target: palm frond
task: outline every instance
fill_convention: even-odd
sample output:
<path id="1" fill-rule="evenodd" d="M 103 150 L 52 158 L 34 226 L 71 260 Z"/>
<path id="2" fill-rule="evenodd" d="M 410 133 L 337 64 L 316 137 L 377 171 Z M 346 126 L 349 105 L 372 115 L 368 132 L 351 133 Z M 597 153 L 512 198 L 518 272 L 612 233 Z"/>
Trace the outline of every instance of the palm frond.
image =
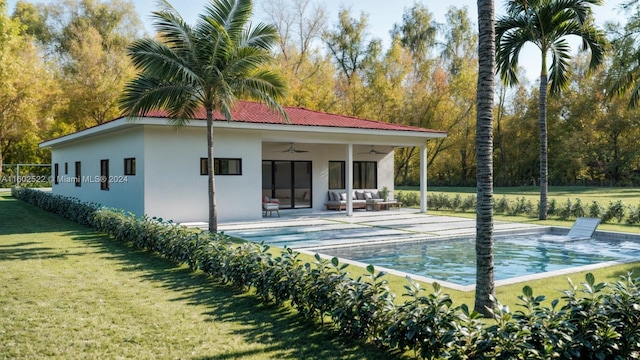
<path id="1" fill-rule="evenodd" d="M 640 83 L 636 82 L 636 85 L 631 93 L 630 99 L 628 105 L 628 109 L 632 109 L 637 107 L 639 102 L 640 102 Z"/>
<path id="2" fill-rule="evenodd" d="M 278 43 L 278 34 L 277 30 L 273 25 L 267 24 L 259 24 L 254 27 L 249 29 L 244 33 L 242 42 L 242 46 L 255 47 L 271 51 L 273 46 Z"/>
<path id="3" fill-rule="evenodd" d="M 125 115 L 133 119 L 145 116 L 151 111 L 165 109 L 170 117 L 184 123 L 193 117 L 197 108 L 196 101 L 192 97 L 193 89 L 179 84 L 170 84 L 164 83 L 157 79 L 144 76 L 140 76 L 127 84 L 123 93 L 120 99 L 120 106 Z"/>
<path id="4" fill-rule="evenodd" d="M 280 74 L 262 70 L 274 60 L 270 50 L 277 41 L 277 33 L 272 25 L 259 24 L 252 29 L 249 24 L 252 7 L 251 0 L 212 0 L 205 8 L 194 27 L 190 27 L 167 2 L 163 0 L 159 10 L 153 13 L 154 25 L 159 35 L 159 40 L 142 39 L 131 44 L 128 53 L 134 65 L 140 72 L 139 77 L 128 85 L 121 100 L 121 108 L 130 115 L 135 116 L 157 109 L 164 109 L 178 126 L 194 115 L 199 107 L 218 111 L 231 121 L 231 111 L 239 95 L 259 100 L 276 107 L 276 100 L 282 97 L 286 90 L 286 84 Z"/>
<path id="5" fill-rule="evenodd" d="M 570 69 L 571 49 L 567 41 L 563 38 L 550 45 L 550 49 L 552 60 L 549 75 L 550 94 L 556 94 L 567 88 L 570 82 L 570 78 L 572 73 Z"/>
<path id="6" fill-rule="evenodd" d="M 570 74 L 569 63 L 571 56 L 568 45 L 563 39 L 569 35 L 576 35 L 582 39 L 582 48 L 591 50 L 591 59 L 589 71 L 595 70 L 604 60 L 606 42 L 603 33 L 594 26 L 591 5 L 601 5 L 602 0 L 511 0 L 506 3 L 507 15 L 496 21 L 496 54 L 497 70 L 506 84 L 517 84 L 516 74 L 517 60 L 513 56 L 518 56 L 524 42 L 531 42 L 539 47 L 543 58 L 549 51 L 552 56 L 552 62 L 549 69 L 542 69 L 542 73 L 550 72 L 550 78 L 551 94 L 556 93 L 567 86 Z"/>
<path id="7" fill-rule="evenodd" d="M 219 24 L 224 28 L 231 38 L 235 40 L 240 38 L 251 17 L 251 14 L 253 9 L 251 0 L 216 0 L 215 2 L 211 2 L 205 6 L 205 12 L 200 17 L 200 21 L 208 21 L 212 20 Z"/>
<path id="8" fill-rule="evenodd" d="M 173 7 L 165 1 L 161 2 L 167 4 L 161 10 L 152 12 L 152 25 L 163 43 L 181 55 L 187 54 L 194 49 L 192 41 L 193 36 L 193 32 L 191 28 Z"/>
<path id="9" fill-rule="evenodd" d="M 197 82 L 199 78 L 196 73 L 192 71 L 192 66 L 181 57 L 164 44 L 152 39 L 140 39 L 130 44 L 127 52 L 135 68 L 150 77 L 160 78 L 164 77 L 173 80 L 180 79 L 185 82 Z"/>

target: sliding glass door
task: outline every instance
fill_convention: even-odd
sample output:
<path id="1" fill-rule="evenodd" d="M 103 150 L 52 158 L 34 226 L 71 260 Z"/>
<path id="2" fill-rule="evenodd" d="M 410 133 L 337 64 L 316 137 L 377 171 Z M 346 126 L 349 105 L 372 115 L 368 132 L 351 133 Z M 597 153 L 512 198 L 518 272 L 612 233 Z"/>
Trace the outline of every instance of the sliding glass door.
<path id="1" fill-rule="evenodd" d="M 294 161 L 272 160 L 263 160 L 262 167 L 262 195 L 280 199 L 280 209 L 293 208 L 312 208 L 311 195 L 312 176 L 311 171 L 311 161 Z"/>

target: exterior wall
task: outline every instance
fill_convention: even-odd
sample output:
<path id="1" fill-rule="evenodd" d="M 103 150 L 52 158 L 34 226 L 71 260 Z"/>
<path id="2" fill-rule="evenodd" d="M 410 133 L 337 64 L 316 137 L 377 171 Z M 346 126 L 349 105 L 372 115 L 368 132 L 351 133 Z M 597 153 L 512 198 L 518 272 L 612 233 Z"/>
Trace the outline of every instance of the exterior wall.
<path id="1" fill-rule="evenodd" d="M 176 222 L 208 222 L 208 191 L 207 184 L 208 176 L 200 174 L 200 158 L 207 158 L 206 127 L 176 129 L 166 126 L 145 126 L 145 190 L 145 204 L 144 213 Z M 247 131 L 240 132 L 226 129 L 215 129 L 214 140 L 214 153 L 216 158 L 240 158 L 242 162 L 242 175 L 216 175 L 216 202 L 218 222 L 226 222 L 254 220 L 262 217 L 260 198 L 261 194 L 261 166 L 259 133 Z"/>
<path id="2" fill-rule="evenodd" d="M 208 222 L 207 175 L 200 175 L 200 158 L 207 158 L 205 127 L 197 126 L 178 129 L 169 126 L 141 124 L 64 144 L 54 145 L 52 151 L 52 163 L 57 163 L 61 182 L 53 187 L 54 193 L 78 198 L 82 200 L 100 203 L 106 206 L 125 209 L 140 216 L 144 214 L 178 222 Z M 242 175 L 216 175 L 216 195 L 218 222 L 251 221 L 263 218 L 260 203 L 262 188 L 262 160 L 312 161 L 312 209 L 322 210 L 327 199 L 329 161 L 345 161 L 347 144 L 353 140 L 343 135 L 298 134 L 288 132 L 276 133 L 267 131 L 226 128 L 215 128 L 214 153 L 216 158 L 239 158 L 242 162 Z M 358 138 L 360 145 L 353 145 L 353 161 L 375 161 L 378 165 L 378 189 L 385 187 L 394 191 L 394 159 L 392 146 L 377 143 L 376 150 L 387 153 L 373 155 L 369 154 L 370 146 L 361 144 L 375 144 L 376 138 Z M 108 159 L 110 163 L 109 175 L 113 178 L 108 191 L 100 190 L 100 182 L 90 180 L 100 177 L 100 159 Z M 124 158 L 136 157 L 136 176 L 124 176 Z M 81 177 L 86 180 L 79 189 L 72 180 L 75 161 L 81 161 L 82 167 Z M 295 147 L 309 151 L 302 153 L 282 152 L 294 138 Z M 64 162 L 68 163 L 68 174 L 64 173 Z"/>
<path id="3" fill-rule="evenodd" d="M 59 164 L 58 184 L 52 184 L 52 192 L 56 194 L 78 198 L 83 201 L 98 203 L 108 207 L 120 208 L 138 214 L 142 214 L 144 199 L 143 185 L 145 175 L 143 169 L 140 165 L 144 163 L 143 140 L 143 133 L 141 128 L 122 130 L 105 135 L 88 138 L 69 145 L 60 145 L 52 149 L 52 164 Z M 100 175 L 100 162 L 104 159 L 109 159 L 109 190 L 101 190 L 99 179 Z M 136 158 L 136 175 L 124 176 L 124 158 Z M 75 161 L 81 161 L 81 187 L 75 187 Z M 69 171 L 65 174 L 65 162 Z"/>

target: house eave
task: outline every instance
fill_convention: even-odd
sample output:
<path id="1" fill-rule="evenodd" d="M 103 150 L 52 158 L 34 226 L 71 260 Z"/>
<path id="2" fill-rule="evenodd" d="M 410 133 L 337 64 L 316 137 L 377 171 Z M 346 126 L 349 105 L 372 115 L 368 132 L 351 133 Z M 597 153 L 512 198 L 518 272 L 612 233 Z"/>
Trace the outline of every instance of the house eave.
<path id="1" fill-rule="evenodd" d="M 322 134 L 333 135 L 340 134 L 348 136 L 387 136 L 401 138 L 412 139 L 417 142 L 446 137 L 448 133 L 439 131 L 428 131 L 390 130 L 359 128 L 297 125 L 287 124 L 272 124 L 252 123 L 237 121 L 214 121 L 214 128 L 227 129 L 249 130 L 271 132 L 308 133 L 317 135 Z M 129 128 L 148 125 L 155 126 L 172 126 L 168 120 L 155 118 L 143 117 L 134 121 L 126 118 L 121 118 L 90 128 L 57 138 L 45 141 L 39 144 L 39 148 L 48 148 L 73 142 Z M 198 120 L 193 120 L 188 123 L 187 127 L 206 127 L 206 121 Z"/>

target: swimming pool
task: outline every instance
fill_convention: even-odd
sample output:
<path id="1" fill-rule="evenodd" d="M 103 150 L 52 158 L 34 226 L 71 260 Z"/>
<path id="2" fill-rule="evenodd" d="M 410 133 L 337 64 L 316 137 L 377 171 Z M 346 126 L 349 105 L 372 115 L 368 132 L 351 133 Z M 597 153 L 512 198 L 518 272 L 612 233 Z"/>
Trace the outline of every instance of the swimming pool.
<path id="1" fill-rule="evenodd" d="M 619 240 L 600 240 L 594 239 L 574 241 L 567 241 L 563 236 L 543 234 L 500 236 L 494 238 L 494 265 L 495 281 L 601 263 L 616 261 L 624 262 L 640 258 L 640 242 Z M 322 254 L 355 261 L 436 280 L 465 286 L 475 284 L 476 261 L 475 256 L 475 238 L 435 240 L 376 246 L 368 246 L 348 247 L 317 250 Z"/>

